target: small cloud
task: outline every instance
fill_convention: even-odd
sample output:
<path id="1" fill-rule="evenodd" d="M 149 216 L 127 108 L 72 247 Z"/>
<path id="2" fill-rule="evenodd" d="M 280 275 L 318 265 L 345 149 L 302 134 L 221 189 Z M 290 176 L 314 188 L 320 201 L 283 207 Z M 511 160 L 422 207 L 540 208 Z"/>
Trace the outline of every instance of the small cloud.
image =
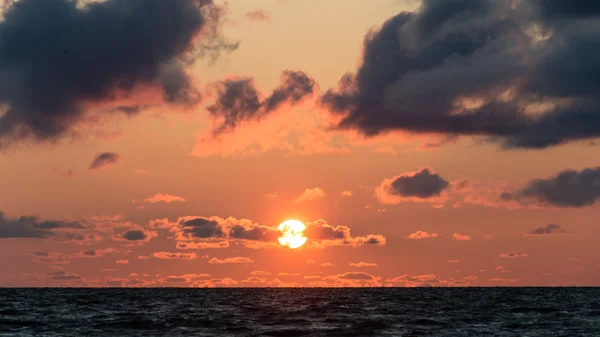
<path id="1" fill-rule="evenodd" d="M 136 258 L 142 260 L 146 260 L 151 258 L 151 256 L 148 256 L 140 255 Z"/>
<path id="2" fill-rule="evenodd" d="M 272 273 L 265 271 L 254 271 L 249 275 L 257 277 L 264 276 L 271 276 L 272 274 Z"/>
<path id="3" fill-rule="evenodd" d="M 153 257 L 160 259 L 168 259 L 173 260 L 171 259 L 184 260 L 192 260 L 197 259 L 197 255 L 194 253 L 190 253 L 170 252 L 153 252 Z"/>
<path id="4" fill-rule="evenodd" d="M 251 277 L 247 279 L 241 281 L 242 283 L 251 284 L 262 284 L 266 282 L 266 279 L 264 278 L 255 277 Z"/>
<path id="5" fill-rule="evenodd" d="M 89 170 L 94 170 L 98 169 L 115 164 L 119 159 L 120 155 L 115 153 L 109 152 L 99 154 L 92 163 L 89 168 Z"/>
<path id="6" fill-rule="evenodd" d="M 448 263 L 457 263 L 460 261 L 458 260 L 448 260 Z"/>
<path id="7" fill-rule="evenodd" d="M 379 213 L 383 213 L 386 212 L 386 209 L 377 209 L 378 214 Z"/>
<path id="8" fill-rule="evenodd" d="M 454 233 L 453 235 L 453 239 L 459 241 L 468 241 L 472 239 L 471 236 L 467 235 L 462 235 L 458 233 Z"/>
<path id="9" fill-rule="evenodd" d="M 358 263 L 350 263 L 350 266 L 355 267 L 377 267 L 377 264 L 375 263 L 370 263 L 362 261 Z"/>
<path id="10" fill-rule="evenodd" d="M 132 174 L 135 175 L 148 175 L 149 173 L 150 172 L 144 169 L 132 169 Z"/>
<path id="11" fill-rule="evenodd" d="M 528 254 L 524 253 L 516 252 L 508 252 L 510 253 L 505 253 L 499 254 L 499 257 L 504 258 L 515 258 L 528 257 Z"/>
<path id="12" fill-rule="evenodd" d="M 343 197 L 351 197 L 353 196 L 353 192 L 349 190 L 347 190 L 342 192 L 339 194 Z"/>
<path id="13" fill-rule="evenodd" d="M 63 169 L 53 168 L 51 171 L 54 175 L 62 177 L 71 177 L 75 175 L 76 173 L 71 169 Z"/>
<path id="14" fill-rule="evenodd" d="M 514 284 L 519 283 L 522 281 L 518 279 L 499 278 L 490 278 L 489 277 L 488 282 L 495 283 L 507 283 Z"/>
<path id="15" fill-rule="evenodd" d="M 117 260 L 116 263 L 117 264 L 127 264 L 130 262 L 126 259 L 119 259 L 121 260 Z"/>
<path id="16" fill-rule="evenodd" d="M 317 263 L 313 260 L 310 259 L 305 262 L 308 264 L 313 264 Z"/>
<path id="17" fill-rule="evenodd" d="M 265 10 L 254 10 L 256 11 L 247 12 L 245 15 L 248 20 L 251 21 L 270 22 L 271 18 L 270 12 L 269 12 Z"/>
<path id="18" fill-rule="evenodd" d="M 438 233 L 418 230 L 418 231 L 415 232 L 410 234 L 408 237 L 408 239 L 420 240 L 423 239 L 436 238 L 439 236 Z"/>
<path id="19" fill-rule="evenodd" d="M 269 193 L 265 195 L 265 198 L 268 199 L 276 199 L 280 197 L 281 196 L 279 192 L 272 192 L 274 193 Z"/>
<path id="20" fill-rule="evenodd" d="M 327 262 L 325 263 L 323 263 L 319 266 L 324 267 L 330 267 L 334 266 L 334 264 Z"/>
<path id="21" fill-rule="evenodd" d="M 277 275 L 277 277 L 296 277 L 302 275 L 299 273 L 295 273 L 283 272 L 279 272 Z"/>
<path id="22" fill-rule="evenodd" d="M 450 187 L 450 183 L 432 170 L 433 169 L 425 168 L 417 172 L 406 172 L 392 178 L 384 179 L 376 189 L 376 196 L 379 202 L 383 204 L 396 204 L 409 201 L 416 202 L 424 202 L 426 201 L 439 203 L 447 199 L 447 195 L 443 192 Z"/>
<path id="23" fill-rule="evenodd" d="M 319 199 L 326 197 L 326 194 L 324 190 L 323 191 L 320 187 L 316 187 L 312 189 L 307 189 L 296 199 L 296 203 L 299 203 L 305 201 L 309 201 Z"/>
<path id="24" fill-rule="evenodd" d="M 209 260 L 210 265 L 211 264 L 241 264 L 254 263 L 254 261 L 248 258 L 244 257 L 234 257 L 232 258 L 227 258 L 223 259 L 213 258 Z"/>
<path id="25" fill-rule="evenodd" d="M 370 204 L 363 207 L 366 209 L 368 209 L 372 208 L 372 205 Z"/>
<path id="26" fill-rule="evenodd" d="M 176 202 L 184 202 L 187 200 L 181 197 L 169 194 L 164 194 L 158 193 L 153 196 L 145 199 L 144 198 L 144 202 L 153 204 L 161 202 L 169 203 Z"/>
<path id="27" fill-rule="evenodd" d="M 560 225 L 552 224 L 548 224 L 548 225 L 535 228 L 528 232 L 525 236 L 549 236 L 564 235 L 568 234 L 567 230 L 563 229 Z"/>

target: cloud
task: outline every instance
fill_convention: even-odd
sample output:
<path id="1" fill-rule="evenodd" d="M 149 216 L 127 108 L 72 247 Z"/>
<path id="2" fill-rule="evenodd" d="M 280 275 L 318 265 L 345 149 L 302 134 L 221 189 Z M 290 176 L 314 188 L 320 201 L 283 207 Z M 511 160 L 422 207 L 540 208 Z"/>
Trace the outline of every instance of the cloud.
<path id="1" fill-rule="evenodd" d="M 445 279 L 441 279 L 434 274 L 426 274 L 413 276 L 406 274 L 390 279 L 386 280 L 387 283 L 395 286 L 412 287 L 463 287 L 471 284 L 466 280 L 459 280 L 451 278 Z"/>
<path id="2" fill-rule="evenodd" d="M 470 241 L 472 239 L 471 236 L 467 235 L 462 235 L 458 233 L 454 233 L 453 235 L 453 239 L 459 241 Z"/>
<path id="3" fill-rule="evenodd" d="M 528 254 L 519 252 L 508 252 L 510 253 L 505 253 L 499 254 L 499 257 L 504 258 L 515 258 L 528 257 Z"/>
<path id="4" fill-rule="evenodd" d="M 449 182 L 444 179 L 430 169 L 424 168 L 417 172 L 410 172 L 404 173 L 392 178 L 384 179 L 376 189 L 376 195 L 379 202 L 383 204 L 395 204 L 408 201 L 413 201 L 420 202 L 424 201 L 439 202 L 444 202 L 448 197 L 442 193 L 450 186 Z"/>
<path id="5" fill-rule="evenodd" d="M 178 218 L 176 222 L 170 222 L 166 219 L 151 221 L 151 228 L 168 228 L 175 233 L 174 238 L 176 240 L 178 249 L 197 249 L 226 248 L 232 244 L 240 244 L 246 248 L 257 249 L 280 247 L 278 238 L 281 234 L 277 228 L 258 224 L 248 219 L 212 217 L 187 216 Z M 352 247 L 373 246 L 385 246 L 386 238 L 381 235 L 370 234 L 363 236 L 352 236 L 349 228 L 345 226 L 339 226 L 335 227 L 327 224 L 323 219 L 306 223 L 307 228 L 304 233 L 309 239 L 306 247 L 311 248 L 322 248 L 332 246 L 348 246 Z"/>
<path id="6" fill-rule="evenodd" d="M 453 260 L 448 260 L 448 263 L 457 263 L 461 261 L 455 259 Z"/>
<path id="7" fill-rule="evenodd" d="M 317 187 L 310 189 L 306 189 L 300 196 L 295 199 L 296 203 L 307 201 L 315 200 L 324 198 L 326 195 L 325 191 L 319 187 Z"/>
<path id="8" fill-rule="evenodd" d="M 33 253 L 34 257 L 32 260 L 33 263 L 39 263 L 55 265 L 59 265 L 70 264 L 72 260 L 77 259 L 83 259 L 98 258 L 104 256 L 107 254 L 118 252 L 113 248 L 103 248 L 101 249 L 90 249 L 69 254 L 64 253 L 52 252 L 45 250 L 40 250 Z"/>
<path id="9" fill-rule="evenodd" d="M 264 278 L 255 277 L 251 277 L 241 281 L 242 283 L 253 284 L 257 285 L 266 283 L 266 279 Z"/>
<path id="10" fill-rule="evenodd" d="M 234 130 L 239 124 L 251 121 L 259 121 L 269 114 L 276 111 L 285 104 L 294 105 L 298 104 L 307 97 L 312 95 L 316 87 L 314 81 L 301 71 L 284 71 L 281 75 L 280 83 L 268 97 L 262 98 L 252 78 L 247 77 L 230 79 L 217 84 L 217 98 L 215 103 L 207 108 L 209 112 L 214 118 L 221 120 L 221 124 L 212 132 L 216 136 L 222 133 Z"/>
<path id="11" fill-rule="evenodd" d="M 531 180 L 523 187 L 514 192 L 506 192 L 501 196 L 504 201 L 509 201 L 514 200 L 525 206 L 532 204 L 538 204 L 542 206 L 559 207 L 582 207 L 594 205 L 600 198 L 600 167 L 596 168 L 587 168 L 580 171 L 572 170 L 565 170 L 554 176 L 548 178 Z"/>
<path id="12" fill-rule="evenodd" d="M 225 248 L 229 247 L 229 241 L 238 241 L 248 248 L 265 248 L 272 245 L 276 245 L 279 232 L 276 228 L 257 224 L 248 219 L 222 218 L 214 216 L 209 218 L 203 217 L 187 216 L 189 217 L 180 217 L 176 223 L 169 223 L 170 231 L 175 233 L 175 237 L 178 249 L 196 249 Z M 160 227 L 167 227 L 162 219 L 155 224 L 160 224 Z"/>
<path id="13" fill-rule="evenodd" d="M 184 202 L 187 200 L 181 197 L 169 194 L 164 194 L 158 193 L 153 196 L 145 199 L 144 198 L 144 202 L 153 204 L 161 202 L 167 203 L 178 202 Z"/>
<path id="14" fill-rule="evenodd" d="M 350 266 L 355 267 L 377 267 L 377 264 L 375 263 L 371 263 L 360 261 L 362 262 L 356 263 L 350 263 Z"/>
<path id="15" fill-rule="evenodd" d="M 249 275 L 254 276 L 258 276 L 256 277 L 265 276 L 271 276 L 272 274 L 272 273 L 265 271 L 254 271 Z"/>
<path id="16" fill-rule="evenodd" d="M 324 267 L 330 267 L 334 266 L 334 264 L 327 262 L 323 263 L 319 266 Z"/>
<path id="17" fill-rule="evenodd" d="M 297 277 L 301 275 L 300 273 L 295 273 L 283 272 L 279 272 L 278 274 L 277 272 L 277 277 Z"/>
<path id="18" fill-rule="evenodd" d="M 269 12 L 265 10 L 256 10 L 254 11 L 248 12 L 245 14 L 246 18 L 250 21 L 255 21 L 270 22 L 271 18 L 270 12 Z"/>
<path id="19" fill-rule="evenodd" d="M 129 260 L 125 259 L 120 259 L 115 262 L 117 264 L 129 264 Z"/>
<path id="20" fill-rule="evenodd" d="M 317 281 L 312 281 L 307 285 L 314 287 L 379 287 L 383 285 L 379 282 L 381 278 L 367 273 L 359 272 L 345 272 L 345 273 L 334 275 L 321 276 L 317 275 L 311 275 L 304 278 L 308 280 L 319 280 Z"/>
<path id="21" fill-rule="evenodd" d="M 64 271 L 58 271 L 48 274 L 48 278 L 54 281 L 66 282 L 67 283 L 75 282 L 75 283 L 83 281 L 83 279 L 80 275 L 74 274 L 70 274 Z"/>
<path id="22" fill-rule="evenodd" d="M 488 282 L 493 283 L 507 283 L 514 284 L 521 283 L 524 281 L 519 279 L 500 278 L 490 278 L 489 277 Z"/>
<path id="23" fill-rule="evenodd" d="M 19 238 L 46 239 L 50 238 L 61 241 L 83 241 L 87 237 L 78 233 L 86 229 L 85 225 L 79 222 L 60 220 L 40 220 L 36 217 L 30 216 L 24 216 L 14 219 L 5 218 L 4 213 L 0 212 L 0 239 Z"/>
<path id="24" fill-rule="evenodd" d="M 354 272 L 348 272 L 338 275 L 337 275 L 339 279 L 356 280 L 371 280 L 376 279 L 375 277 L 371 275 L 366 273 Z"/>
<path id="25" fill-rule="evenodd" d="M 531 230 L 526 234 L 524 235 L 529 236 L 545 236 L 564 235 L 568 234 L 567 230 L 556 224 L 547 224 L 549 225 L 537 227 Z"/>
<path id="26" fill-rule="evenodd" d="M 148 175 L 149 173 L 150 172 L 144 169 L 132 169 L 132 174 L 137 175 Z"/>
<path id="27" fill-rule="evenodd" d="M 118 161 L 120 157 L 119 154 L 114 153 L 110 152 L 106 152 L 99 154 L 94 160 L 91 165 L 90 164 L 89 170 L 95 170 L 108 166 L 113 165 Z"/>
<path id="28" fill-rule="evenodd" d="M 599 72 L 596 60 L 600 52 L 596 27 L 599 19 L 595 9 L 591 2 L 530 1 L 460 0 L 436 1 L 423 1 L 419 12 L 402 12 L 388 19 L 379 29 L 369 32 L 364 39 L 362 61 L 356 73 L 343 76 L 337 89 L 326 91 L 321 103 L 340 119 L 338 128 L 359 130 L 369 136 L 396 130 L 418 133 L 479 136 L 501 142 L 504 147 L 532 148 L 537 149 L 600 136 L 599 99 L 597 94 L 600 84 L 590 80 L 590 75 Z M 581 54 L 590 56 L 581 60 Z"/>
<path id="29" fill-rule="evenodd" d="M 268 199 L 275 199 L 280 197 L 280 193 L 278 192 L 272 192 L 274 193 L 269 193 L 265 195 L 265 198 Z"/>
<path id="30" fill-rule="evenodd" d="M 415 232 L 410 234 L 408 237 L 408 239 L 420 240 L 425 239 L 436 238 L 439 236 L 438 233 L 418 230 L 418 231 Z"/>
<path id="31" fill-rule="evenodd" d="M 71 134 L 79 124 L 84 122 L 93 108 L 104 110 L 105 115 L 120 113 L 131 116 L 148 104 L 164 102 L 190 106 L 198 100 L 198 95 L 187 72 L 187 65 L 207 53 L 212 56 L 219 51 L 236 49 L 237 44 L 231 44 L 216 36 L 223 10 L 208 0 L 163 1 L 159 0 L 137 1 L 110 0 L 89 2 L 79 8 L 79 1 L 57 0 L 40 2 L 36 0 L 20 0 L 8 8 L 0 25 L 0 36 L 3 46 L 0 57 L 0 105 L 7 107 L 0 119 L 0 147 L 22 140 L 43 141 L 54 141 Z M 135 96 L 140 93 L 158 97 L 145 101 Z"/>
<path id="32" fill-rule="evenodd" d="M 152 255 L 153 257 L 158 259 L 179 260 L 193 260 L 197 259 L 197 255 L 194 253 L 190 253 L 170 252 L 154 252 Z"/>
<path id="33" fill-rule="evenodd" d="M 354 247 L 371 246 L 384 246 L 386 243 L 386 238 L 381 235 L 370 234 L 365 236 L 352 236 L 349 227 L 343 226 L 333 226 L 329 224 L 324 220 L 321 219 L 316 221 L 306 223 L 306 229 L 304 232 L 305 236 L 309 239 L 308 246 L 311 247 L 321 248 L 331 246 L 350 246 Z"/>
<path id="34" fill-rule="evenodd" d="M 244 264 L 253 263 L 255 262 L 251 259 L 244 257 L 234 257 L 232 258 L 219 259 L 217 258 L 211 258 L 209 261 L 210 264 Z"/>
<path id="35" fill-rule="evenodd" d="M 139 226 L 132 225 L 124 231 L 113 235 L 113 240 L 118 241 L 122 241 L 126 242 L 131 245 L 146 243 L 150 241 L 158 236 L 157 232 L 145 229 Z"/>
<path id="36" fill-rule="evenodd" d="M 186 285 L 191 283 L 197 280 L 211 277 L 211 275 L 203 273 L 204 274 L 187 273 L 189 274 L 175 275 L 170 275 L 166 277 L 158 279 L 153 281 L 153 284 L 161 285 L 165 285 L 169 287 L 175 284 L 185 283 Z"/>
<path id="37" fill-rule="evenodd" d="M 353 192 L 349 190 L 347 190 L 342 192 L 339 194 L 343 197 L 351 197 L 353 196 Z"/>
<path id="38" fill-rule="evenodd" d="M 310 259 L 305 262 L 308 264 L 313 264 L 317 263 L 313 260 Z"/>

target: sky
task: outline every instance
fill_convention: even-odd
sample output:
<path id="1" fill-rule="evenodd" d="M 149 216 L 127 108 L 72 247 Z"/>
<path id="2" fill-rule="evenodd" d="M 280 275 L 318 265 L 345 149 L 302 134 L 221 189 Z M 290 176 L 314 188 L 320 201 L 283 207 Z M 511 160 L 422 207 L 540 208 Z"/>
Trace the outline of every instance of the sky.
<path id="1" fill-rule="evenodd" d="M 0 23 L 0 257 L 0 287 L 310 287 L 519 286 L 600 285 L 599 217 L 600 177 L 596 143 L 600 133 L 600 86 L 595 79 L 600 73 L 600 7 L 596 1 L 394 0 L 233 0 L 127 1 L 5 0 Z M 293 219 L 304 223 L 306 243 L 296 250 L 280 244 L 279 223 Z"/>

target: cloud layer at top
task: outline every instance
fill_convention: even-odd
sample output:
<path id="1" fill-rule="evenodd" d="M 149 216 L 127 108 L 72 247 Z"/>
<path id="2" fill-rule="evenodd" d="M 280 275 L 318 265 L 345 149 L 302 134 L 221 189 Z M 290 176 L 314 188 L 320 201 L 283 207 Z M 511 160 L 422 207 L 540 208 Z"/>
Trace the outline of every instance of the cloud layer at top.
<path id="1" fill-rule="evenodd" d="M 600 84 L 594 78 L 600 74 L 600 37 L 597 33 L 600 26 L 600 18 L 595 1 L 564 2 L 560 1 L 424 0 L 418 13 L 403 12 L 387 20 L 380 29 L 369 33 L 365 38 L 362 64 L 356 73 L 343 76 L 337 89 L 328 91 L 322 98 L 323 105 L 341 116 L 340 128 L 358 129 L 369 136 L 392 130 L 402 130 L 419 133 L 441 133 L 453 135 L 481 135 L 501 140 L 505 147 L 541 148 L 600 136 Z"/>
<path id="2" fill-rule="evenodd" d="M 185 70 L 185 62 L 193 60 L 196 40 L 201 34 L 214 32 L 219 16 L 211 0 L 183 0 L 177 1 L 145 0 L 89 2 L 82 9 L 72 0 L 19 0 L 4 13 L 4 20 L 0 22 L 0 104 L 4 110 L 0 114 L 0 146 L 27 139 L 38 141 L 52 141 L 68 134 L 77 123 L 83 120 L 88 109 L 92 104 L 116 103 L 114 110 L 130 115 L 140 110 L 138 105 L 119 106 L 118 101 L 127 97 L 140 87 L 156 88 L 160 100 L 172 103 L 192 104 L 198 97 Z"/>

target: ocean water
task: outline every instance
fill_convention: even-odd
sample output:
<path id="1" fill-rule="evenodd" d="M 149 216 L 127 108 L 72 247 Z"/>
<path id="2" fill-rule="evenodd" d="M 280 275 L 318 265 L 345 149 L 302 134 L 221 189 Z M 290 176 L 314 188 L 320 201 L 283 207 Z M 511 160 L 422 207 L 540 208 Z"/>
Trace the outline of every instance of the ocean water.
<path id="1" fill-rule="evenodd" d="M 339 289 L 171 289 L 0 289 L 0 336 L 441 336 L 600 336 L 600 288 L 411 288 Z"/>

